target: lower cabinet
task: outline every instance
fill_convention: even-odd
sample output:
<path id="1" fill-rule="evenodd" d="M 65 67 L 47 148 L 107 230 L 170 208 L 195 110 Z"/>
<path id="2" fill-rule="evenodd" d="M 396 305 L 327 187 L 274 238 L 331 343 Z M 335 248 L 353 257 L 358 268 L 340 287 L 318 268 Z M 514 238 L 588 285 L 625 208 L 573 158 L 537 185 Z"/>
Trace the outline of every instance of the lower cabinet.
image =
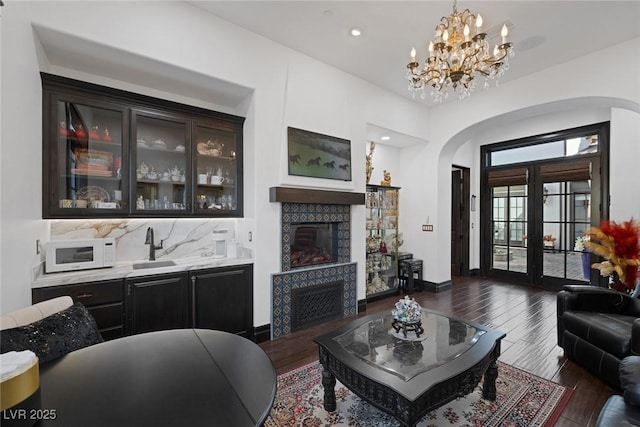
<path id="1" fill-rule="evenodd" d="M 190 327 L 189 314 L 189 297 L 188 274 L 183 272 L 151 276 L 147 276 L 130 279 L 126 279 L 127 294 L 126 299 L 127 335 L 161 330 L 184 328 Z"/>
<path id="2" fill-rule="evenodd" d="M 253 265 L 241 265 L 236 266 L 167 274 L 126 279 L 126 314 L 128 335 L 159 330 L 182 328 L 192 328 L 215 329 L 233 333 L 253 339 Z"/>
<path id="3" fill-rule="evenodd" d="M 190 273 L 192 302 L 191 311 L 193 327 L 198 328 L 222 330 L 240 335 L 252 339 L 253 331 L 253 276 L 252 267 L 247 265 L 195 271 Z"/>
<path id="4" fill-rule="evenodd" d="M 45 287 L 32 289 L 32 299 L 34 303 L 65 295 L 70 295 L 75 302 L 81 302 L 93 316 L 104 339 L 108 340 L 128 335 L 169 329 L 192 328 L 214 329 L 234 333 L 253 340 L 253 266 L 249 264 L 200 270 L 76 284 Z"/>
<path id="5" fill-rule="evenodd" d="M 32 302 L 36 303 L 61 296 L 69 295 L 75 302 L 80 302 L 85 306 L 95 319 L 103 339 L 108 340 L 121 337 L 125 334 L 125 328 L 123 279 L 116 279 L 89 283 L 55 286 L 32 289 Z"/>

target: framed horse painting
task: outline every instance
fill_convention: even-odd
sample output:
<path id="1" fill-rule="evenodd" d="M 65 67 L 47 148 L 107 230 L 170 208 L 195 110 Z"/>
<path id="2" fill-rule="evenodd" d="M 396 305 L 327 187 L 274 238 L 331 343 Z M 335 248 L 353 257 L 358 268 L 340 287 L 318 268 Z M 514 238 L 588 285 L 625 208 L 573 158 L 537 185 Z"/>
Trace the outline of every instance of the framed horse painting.
<path id="1" fill-rule="evenodd" d="M 288 127 L 288 171 L 289 175 L 351 181 L 351 152 L 350 141 L 309 131 Z"/>

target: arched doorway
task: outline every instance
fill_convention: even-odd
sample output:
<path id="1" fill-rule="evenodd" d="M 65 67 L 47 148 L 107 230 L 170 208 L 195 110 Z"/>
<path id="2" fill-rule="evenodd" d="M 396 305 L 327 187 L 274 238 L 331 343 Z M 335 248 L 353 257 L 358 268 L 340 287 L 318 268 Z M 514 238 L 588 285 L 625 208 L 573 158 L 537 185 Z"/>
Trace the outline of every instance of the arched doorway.
<path id="1" fill-rule="evenodd" d="M 608 216 L 608 205 L 600 201 L 608 199 L 608 155 L 609 123 L 605 122 L 481 147 L 482 168 L 481 173 L 481 267 L 485 275 L 505 276 L 522 280 L 538 285 L 557 286 L 568 283 L 590 281 L 590 273 L 582 269 L 582 254 L 575 246 L 576 239 L 584 234 L 586 230 Z"/>

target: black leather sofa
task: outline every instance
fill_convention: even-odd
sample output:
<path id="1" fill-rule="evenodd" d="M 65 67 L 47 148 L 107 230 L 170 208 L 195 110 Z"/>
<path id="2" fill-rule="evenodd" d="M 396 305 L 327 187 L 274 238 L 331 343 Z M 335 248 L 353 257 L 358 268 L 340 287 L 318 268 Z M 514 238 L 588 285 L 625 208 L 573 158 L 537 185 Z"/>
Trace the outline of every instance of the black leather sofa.
<path id="1" fill-rule="evenodd" d="M 622 396 L 618 395 L 611 396 L 605 403 L 596 422 L 596 427 L 640 426 L 640 356 L 630 356 L 623 359 L 620 364 L 620 383 L 624 392 Z"/>
<path id="2" fill-rule="evenodd" d="M 584 285 L 565 285 L 557 296 L 557 323 L 558 345 L 564 349 L 565 356 L 574 361 L 616 389 L 621 390 L 619 370 L 621 361 L 627 356 L 640 355 L 640 300 L 610 289 Z"/>

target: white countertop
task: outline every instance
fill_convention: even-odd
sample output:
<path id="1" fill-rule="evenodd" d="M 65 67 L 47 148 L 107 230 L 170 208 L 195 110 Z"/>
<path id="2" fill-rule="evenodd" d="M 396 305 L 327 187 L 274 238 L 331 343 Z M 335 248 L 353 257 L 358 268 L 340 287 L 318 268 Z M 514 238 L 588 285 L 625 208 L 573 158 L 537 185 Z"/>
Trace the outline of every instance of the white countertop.
<path id="1" fill-rule="evenodd" d="M 196 256 L 192 257 L 177 259 L 160 258 L 154 262 L 173 261 L 175 265 L 163 267 L 158 267 L 134 269 L 132 265 L 142 263 L 154 263 L 145 260 L 117 263 L 114 267 L 70 272 L 54 273 L 44 273 L 42 270 L 36 274 L 32 282 L 32 288 L 40 288 L 54 286 L 102 281 L 107 280 L 138 277 L 159 274 L 240 265 L 253 264 L 253 258 L 217 258 L 209 257 Z"/>

